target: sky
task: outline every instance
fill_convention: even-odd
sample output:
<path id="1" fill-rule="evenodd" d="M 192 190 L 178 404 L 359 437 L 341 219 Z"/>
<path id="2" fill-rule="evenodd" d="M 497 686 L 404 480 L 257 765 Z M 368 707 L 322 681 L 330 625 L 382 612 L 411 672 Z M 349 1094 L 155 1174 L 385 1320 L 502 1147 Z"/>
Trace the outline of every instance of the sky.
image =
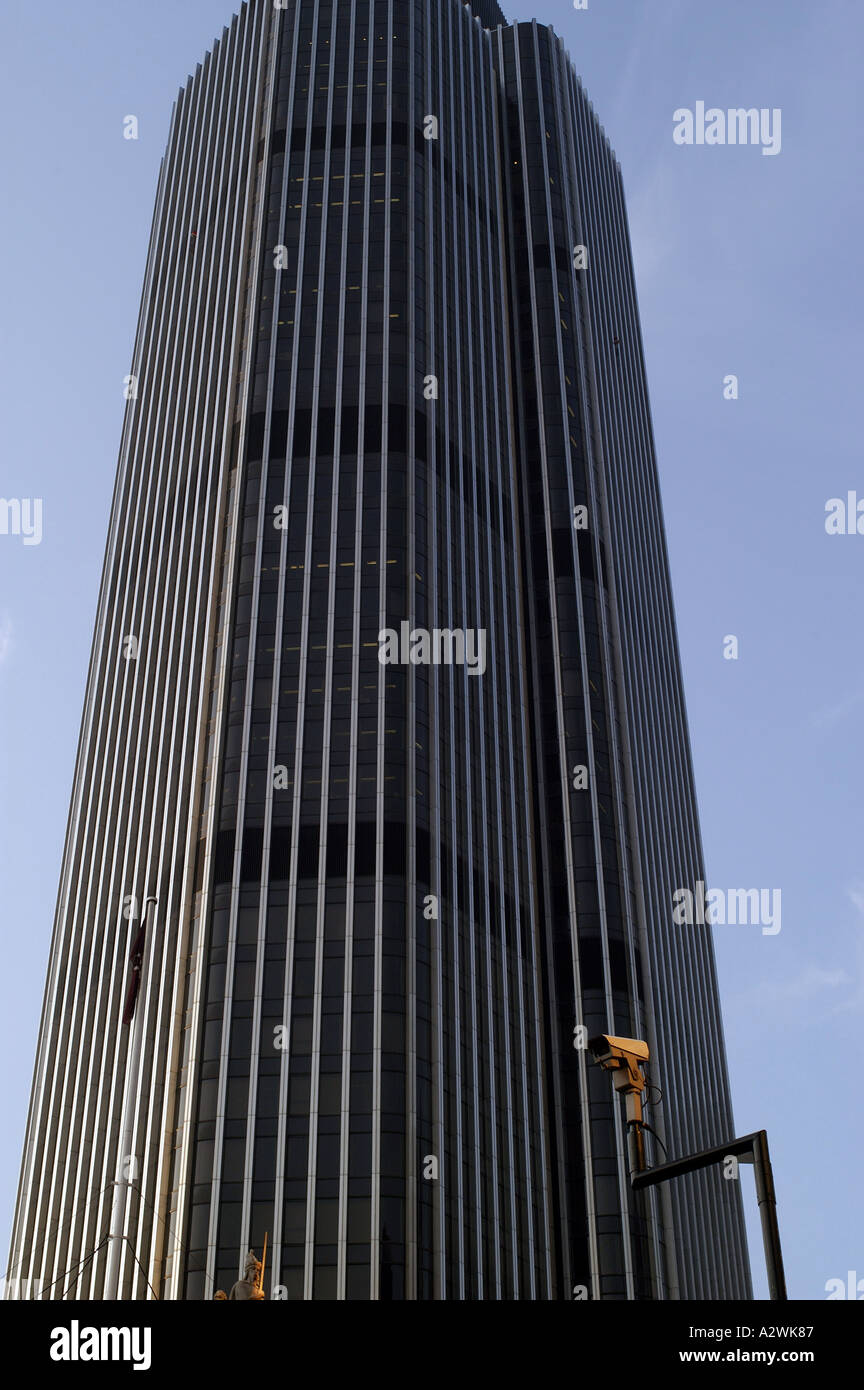
<path id="1" fill-rule="evenodd" d="M 508 20 L 537 18 L 560 33 L 621 161 L 628 203 L 709 887 L 781 890 L 781 930 L 717 924 L 714 930 L 737 1134 L 768 1129 L 790 1298 L 824 1300 L 829 1279 L 864 1278 L 861 1039 L 864 1004 L 864 534 L 827 534 L 826 503 L 864 493 L 861 322 L 862 171 L 855 117 L 864 48 L 864 12 L 858 0 L 595 0 L 577 12 L 568 0 L 507 0 Z M 0 534 L 0 1101 L 0 1252 L 8 1246 L 102 562 L 158 169 L 176 91 L 234 12 L 231 0 L 155 0 L 129 7 L 112 0 L 5 0 L 0 13 L 0 104 L 4 193 L 0 227 L 3 340 L 0 344 L 0 498 L 42 499 L 42 538 Z M 780 152 L 766 156 L 759 145 L 677 144 L 675 112 L 752 107 L 782 112 Z M 751 1169 L 742 1169 L 756 1297 L 768 1296 Z M 127 115 L 139 118 L 138 141 L 122 138 Z M 725 380 L 737 376 L 738 399 L 725 399 Z"/>

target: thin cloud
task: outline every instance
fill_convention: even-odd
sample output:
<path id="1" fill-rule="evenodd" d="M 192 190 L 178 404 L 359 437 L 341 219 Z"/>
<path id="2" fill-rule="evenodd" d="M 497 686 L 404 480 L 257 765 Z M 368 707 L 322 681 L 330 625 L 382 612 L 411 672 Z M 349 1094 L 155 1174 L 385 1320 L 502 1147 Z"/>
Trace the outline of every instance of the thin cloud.
<path id="1" fill-rule="evenodd" d="M 855 986 L 855 981 L 845 969 L 830 970 L 815 966 L 808 966 L 798 974 L 783 981 L 764 981 L 741 997 L 739 1002 L 752 1006 L 768 1007 L 775 1005 L 804 1001 L 814 1003 L 820 1000 L 825 1003 L 825 991 L 834 991 L 847 986 Z M 843 1008 L 849 1006 L 844 1003 L 838 1005 L 835 1000 L 835 1007 Z"/>
<path id="2" fill-rule="evenodd" d="M 811 715 L 811 722 L 814 727 L 821 730 L 832 728 L 847 718 L 864 702 L 864 688 L 851 693 L 838 702 L 824 706 Z"/>
<path id="3" fill-rule="evenodd" d="M 864 885 L 860 884 L 856 884 L 847 889 L 847 894 L 853 905 L 864 919 Z"/>
<path id="4" fill-rule="evenodd" d="M 4 613 L 0 615 L 0 667 L 5 663 L 12 650 L 13 628 L 11 620 L 8 614 Z"/>
<path id="5" fill-rule="evenodd" d="M 797 973 L 784 980 L 764 980 L 736 998 L 736 1005 L 751 1008 L 785 1007 L 792 1004 L 805 1003 L 813 1008 L 824 1008 L 830 1016 L 864 1009 L 864 881 L 856 881 L 846 887 L 846 896 L 860 920 L 852 923 L 853 945 L 848 968 L 828 968 L 817 965 L 807 965 Z"/>
<path id="6" fill-rule="evenodd" d="M 836 1004 L 833 1013 L 843 1013 L 851 1011 L 864 1012 L 864 883 L 859 881 L 848 886 L 846 891 L 848 899 L 862 921 L 856 924 L 857 930 L 853 953 L 855 964 L 854 977 L 851 982 L 853 986 L 851 993 L 844 999 Z"/>

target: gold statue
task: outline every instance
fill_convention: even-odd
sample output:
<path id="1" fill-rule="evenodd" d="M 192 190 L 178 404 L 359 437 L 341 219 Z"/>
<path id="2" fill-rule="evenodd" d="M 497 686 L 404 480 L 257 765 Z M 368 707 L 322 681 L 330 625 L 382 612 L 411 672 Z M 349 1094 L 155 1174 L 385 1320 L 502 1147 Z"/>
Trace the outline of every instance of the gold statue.
<path id="1" fill-rule="evenodd" d="M 258 1260 L 252 1250 L 248 1252 L 245 1268 L 245 1277 L 234 1284 L 228 1296 L 229 1301 L 262 1301 L 266 1299 L 263 1285 L 267 1243 L 266 1235 L 262 1260 Z"/>

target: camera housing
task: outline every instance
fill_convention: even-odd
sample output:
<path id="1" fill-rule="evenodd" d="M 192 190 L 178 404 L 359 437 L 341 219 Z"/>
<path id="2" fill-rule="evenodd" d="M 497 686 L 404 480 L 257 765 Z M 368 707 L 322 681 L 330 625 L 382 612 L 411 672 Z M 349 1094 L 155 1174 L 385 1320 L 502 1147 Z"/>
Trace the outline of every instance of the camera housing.
<path id="1" fill-rule="evenodd" d="M 607 1035 L 598 1035 L 587 1042 L 588 1049 L 603 1068 L 612 1071 L 615 1090 L 624 1094 L 626 1098 L 627 1119 L 638 1123 L 642 1121 L 641 1095 L 646 1083 L 640 1067 L 650 1059 L 650 1049 L 643 1040 Z"/>

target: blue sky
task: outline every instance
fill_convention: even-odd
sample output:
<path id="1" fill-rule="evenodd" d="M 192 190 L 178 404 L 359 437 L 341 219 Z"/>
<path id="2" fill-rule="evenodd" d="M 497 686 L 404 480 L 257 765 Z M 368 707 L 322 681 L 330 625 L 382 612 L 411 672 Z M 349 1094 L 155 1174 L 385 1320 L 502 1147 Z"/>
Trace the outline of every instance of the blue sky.
<path id="1" fill-rule="evenodd" d="M 767 1128 L 772 1148 L 790 1297 L 822 1299 L 829 1278 L 864 1277 L 864 1230 L 859 1173 L 863 1139 L 860 1054 L 864 987 L 864 837 L 862 823 L 864 535 L 827 536 L 825 503 L 854 490 L 864 500 L 861 320 L 862 175 L 855 107 L 863 59 L 864 15 L 857 0 L 593 0 L 578 13 L 567 0 L 508 0 L 508 19 L 536 17 L 561 33 L 619 156 L 627 192 L 710 887 L 781 888 L 782 930 L 771 937 L 753 926 L 716 926 L 715 931 L 737 1131 Z M 131 7 L 107 0 L 7 2 L 0 17 L 0 107 L 5 137 L 0 269 L 5 337 L 0 349 L 0 496 L 44 499 L 42 544 L 0 534 L 0 910 L 4 942 L 0 1047 L 4 1123 L 0 1144 L 0 1249 L 8 1244 L 71 782 L 123 411 L 122 380 L 129 368 L 159 163 L 176 89 L 232 15 L 232 0 L 153 0 Z M 757 147 L 675 145 L 674 111 L 705 106 L 782 109 L 782 150 L 766 158 Z M 743 1169 L 757 1294 L 766 1295 L 751 1172 Z M 140 140 L 123 140 L 123 117 L 139 118 Z M 723 379 L 738 375 L 740 398 L 724 401 Z M 723 660 L 725 636 L 739 638 L 739 660 Z"/>

